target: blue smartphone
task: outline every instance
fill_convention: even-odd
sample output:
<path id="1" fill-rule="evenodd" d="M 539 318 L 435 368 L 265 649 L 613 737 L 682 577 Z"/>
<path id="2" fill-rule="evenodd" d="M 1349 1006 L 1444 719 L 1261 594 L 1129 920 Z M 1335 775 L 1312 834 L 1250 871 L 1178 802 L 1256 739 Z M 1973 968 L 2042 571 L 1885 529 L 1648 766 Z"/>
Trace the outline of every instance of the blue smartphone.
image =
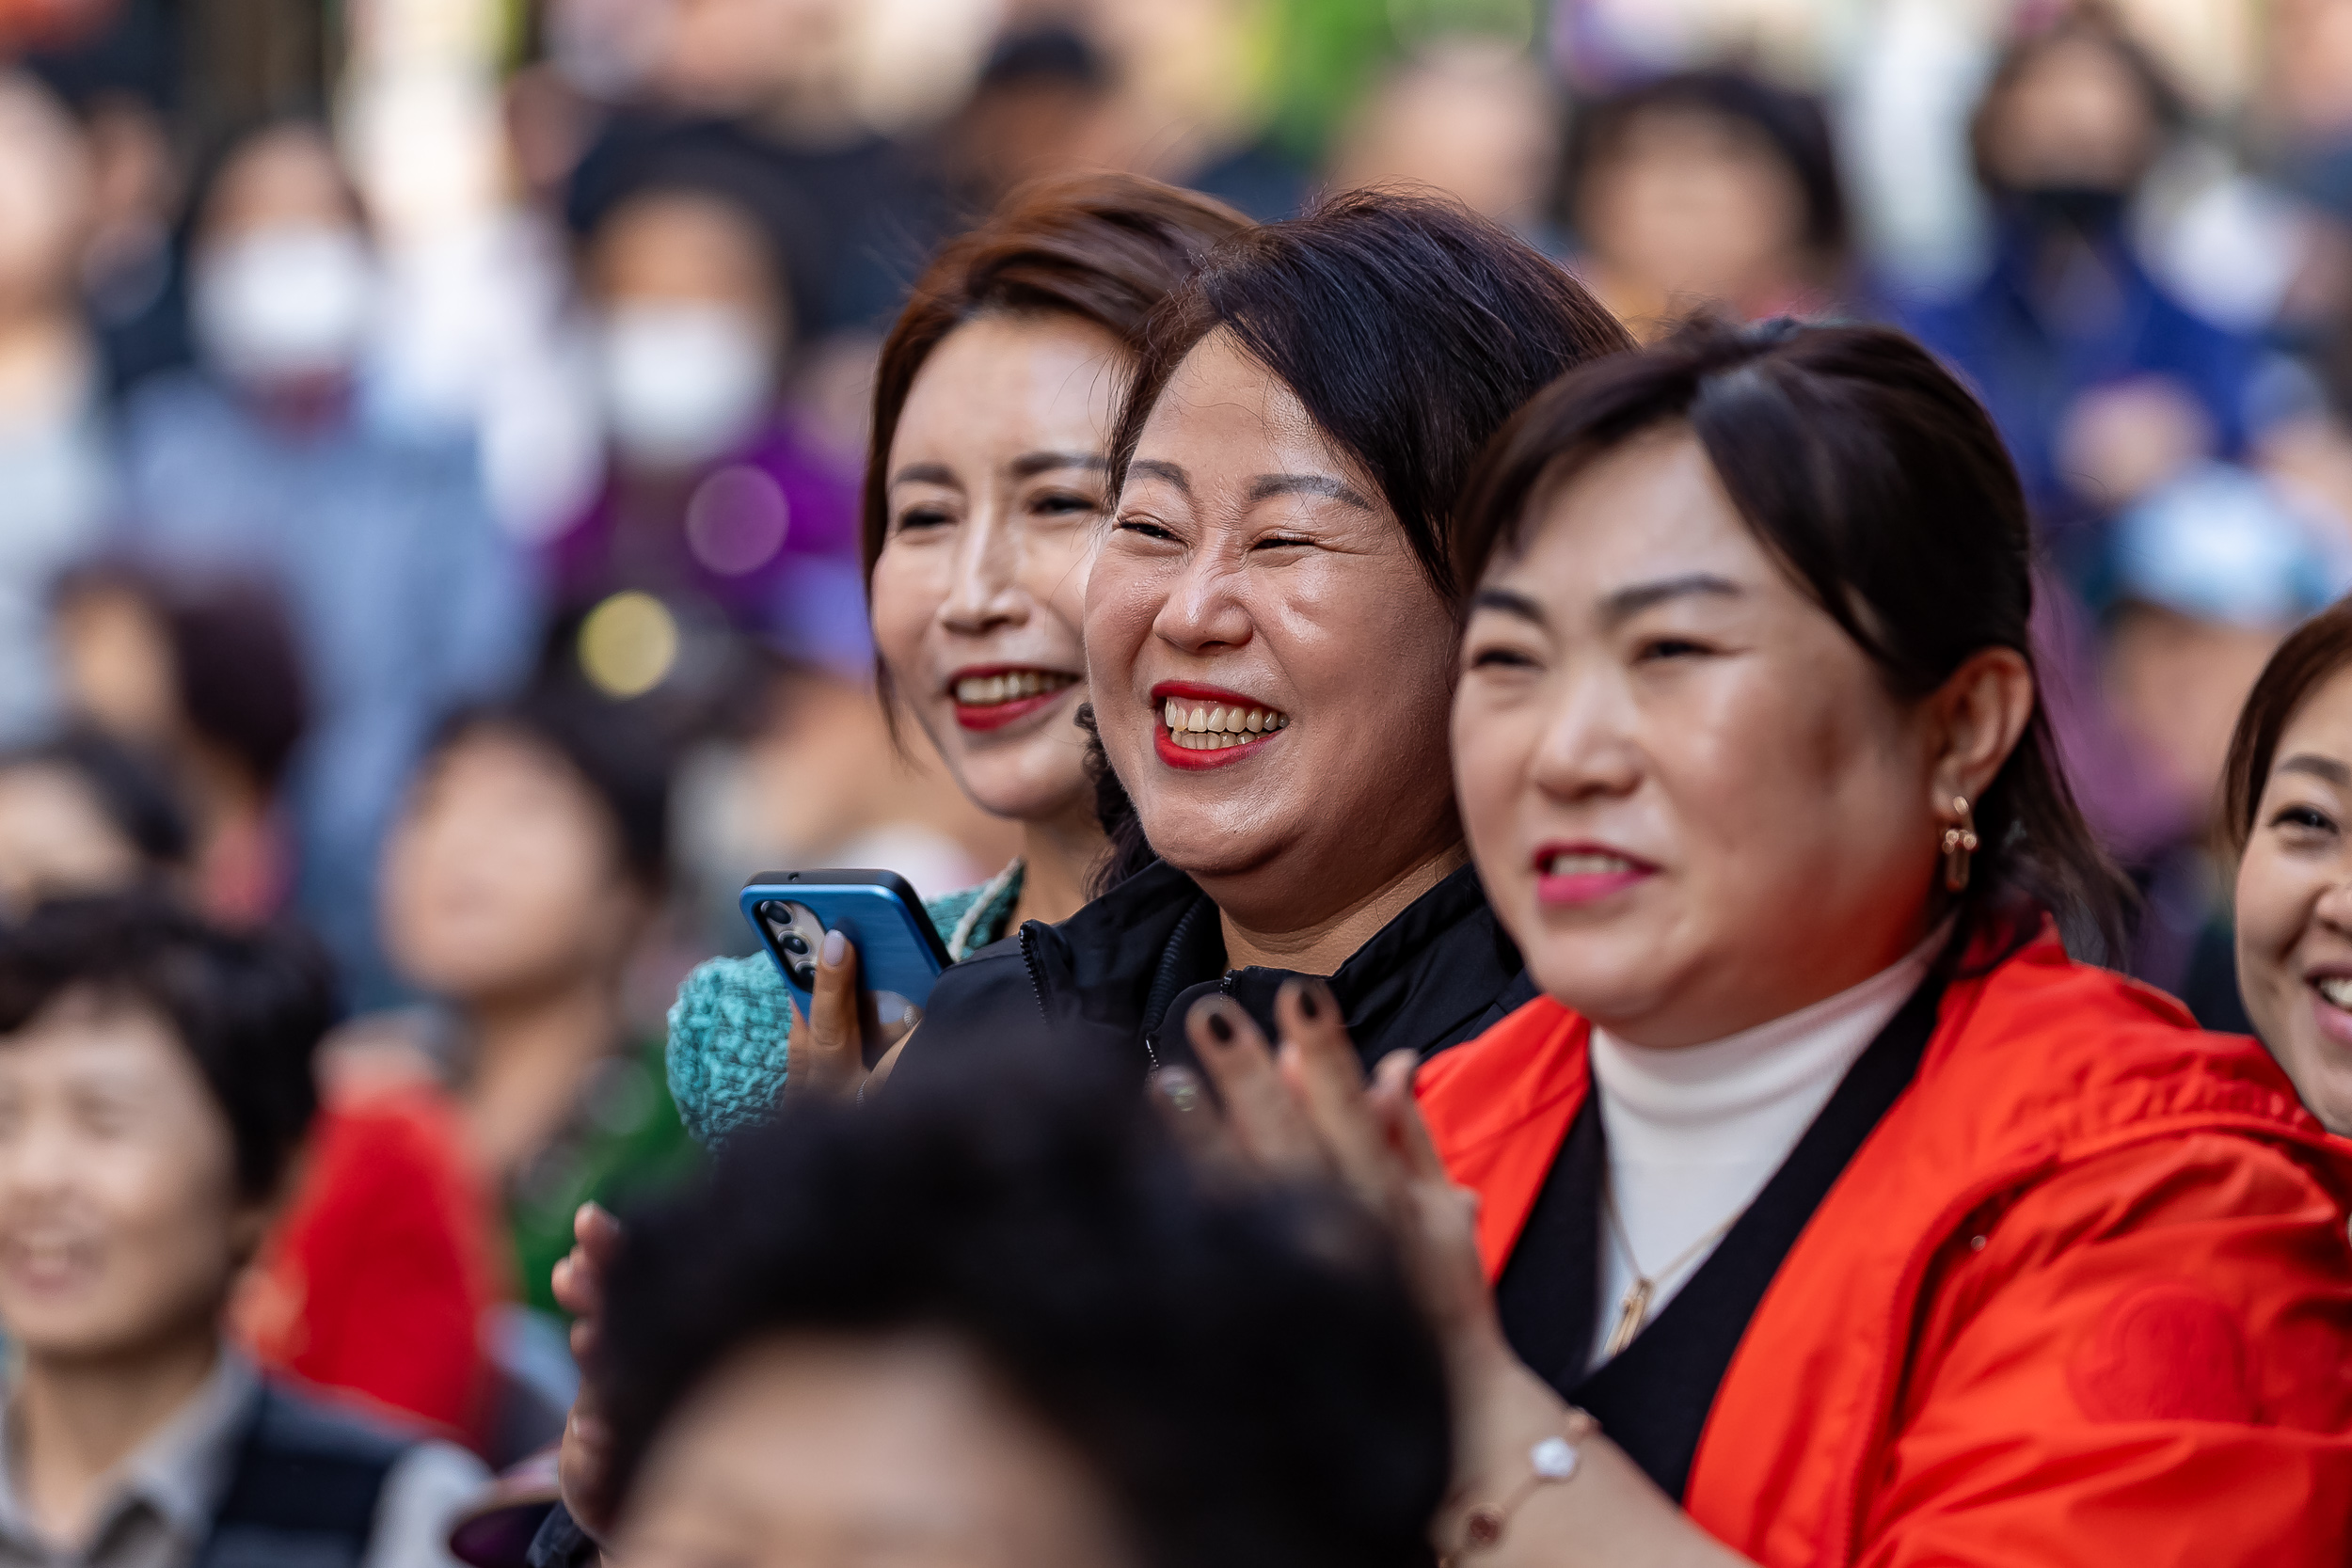
<path id="1" fill-rule="evenodd" d="M 748 881 L 739 894 L 739 907 L 770 957 L 778 966 L 804 1018 L 810 1013 L 818 952 L 826 933 L 838 928 L 855 946 L 866 1043 L 870 1051 L 903 1035 L 918 1019 L 938 975 L 950 962 L 945 944 L 911 884 L 894 872 L 873 868 L 761 872 Z"/>

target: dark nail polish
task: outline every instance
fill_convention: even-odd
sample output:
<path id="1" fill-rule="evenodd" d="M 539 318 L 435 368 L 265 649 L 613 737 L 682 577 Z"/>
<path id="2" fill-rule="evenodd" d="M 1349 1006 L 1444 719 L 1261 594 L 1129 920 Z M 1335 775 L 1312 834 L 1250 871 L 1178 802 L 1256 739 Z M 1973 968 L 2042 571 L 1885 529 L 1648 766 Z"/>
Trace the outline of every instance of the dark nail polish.
<path id="1" fill-rule="evenodd" d="M 1220 1044 L 1232 1043 L 1235 1033 L 1232 1022 L 1219 1011 L 1213 1010 L 1206 1015 L 1206 1025 L 1213 1037 Z"/>
<path id="2" fill-rule="evenodd" d="M 1300 986 L 1297 996 L 1299 1007 L 1304 1016 L 1311 1020 L 1320 1018 L 1321 1006 L 1317 994 L 1319 988 L 1311 983 Z"/>

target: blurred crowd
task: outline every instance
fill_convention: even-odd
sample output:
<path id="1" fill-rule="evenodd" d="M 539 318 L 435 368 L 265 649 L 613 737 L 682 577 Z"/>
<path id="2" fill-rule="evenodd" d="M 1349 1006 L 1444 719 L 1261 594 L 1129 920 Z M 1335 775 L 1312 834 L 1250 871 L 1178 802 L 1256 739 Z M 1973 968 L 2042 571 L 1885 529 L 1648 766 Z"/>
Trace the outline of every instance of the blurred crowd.
<path id="1" fill-rule="evenodd" d="M 2280 0 L 2246 26 L 2239 79 L 2219 84 L 2183 53 L 2176 7 L 1898 4 L 1810 50 L 1692 5 L 1653 26 L 1631 6 L 1255 0 L 609 0 L 351 6 L 308 77 L 229 108 L 205 84 L 225 7 L 155 0 L 0 5 L 0 911 L 17 917 L 52 895 L 154 887 L 232 927 L 296 920 L 331 952 L 348 1015 L 326 1055 L 324 1118 L 294 1206 L 237 1290 L 238 1330 L 263 1361 L 426 1418 L 496 1461 L 526 1454 L 559 1430 L 574 1375 L 548 1279 L 580 1201 L 661 1186 L 693 1159 L 662 1078 L 660 1012 L 693 958 L 752 949 L 732 894 L 762 865 L 892 866 L 928 895 L 985 880 L 1013 844 L 878 711 L 859 562 L 859 492 L 874 353 L 907 285 L 935 245 L 1027 179 L 1071 167 L 1121 167 L 1207 192 L 1261 220 L 1295 214 L 1328 191 L 1403 182 L 1445 191 L 1559 257 L 1643 339 L 1692 312 L 1885 319 L 1912 329 L 1978 388 L 2013 448 L 2041 526 L 2041 629 L 2064 754 L 2096 827 L 2148 896 L 2132 966 L 2220 1028 L 2241 1028 L 2212 786 L 2245 693 L 2285 631 L 2352 586 L 2352 0 Z M 358 110 L 400 12 L 410 31 L 480 32 L 491 111 L 472 153 L 399 160 Z M 433 179 L 470 184 L 461 218 L 431 219 Z"/>

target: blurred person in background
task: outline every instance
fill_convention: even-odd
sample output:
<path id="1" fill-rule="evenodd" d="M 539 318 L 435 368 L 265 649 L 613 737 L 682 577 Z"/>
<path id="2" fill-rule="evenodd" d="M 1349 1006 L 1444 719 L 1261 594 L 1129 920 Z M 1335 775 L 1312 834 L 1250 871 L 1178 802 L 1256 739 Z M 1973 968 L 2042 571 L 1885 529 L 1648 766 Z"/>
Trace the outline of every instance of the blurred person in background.
<path id="1" fill-rule="evenodd" d="M 1549 82 L 1535 60 L 1504 41 L 1465 38 L 1437 40 L 1400 64 L 1372 88 L 1341 135 L 1330 165 L 1330 186 L 1341 190 L 1386 184 L 1426 187 L 1454 197 L 1480 214 L 1514 230 L 1549 252 L 1562 248 L 1549 229 L 1545 205 L 1556 173 L 1561 115 Z"/>
<path id="2" fill-rule="evenodd" d="M 2246 442 L 2256 343 L 2193 313 L 2164 290 L 2136 252 L 2130 225 L 2135 200 L 2154 164 L 2184 127 L 2186 106 L 2151 56 L 2104 8 L 2072 8 L 2012 44 L 1995 68 L 1972 122 L 1973 159 L 1995 222 L 1992 264 L 1969 292 L 1947 301 L 1916 303 L 1904 312 L 1906 325 L 1971 380 L 1992 410 L 2044 523 L 2060 525 L 2122 506 L 2205 455 L 2236 456 Z"/>
<path id="3" fill-rule="evenodd" d="M 2235 977 L 2220 790 L 2232 731 L 2261 670 L 2290 628 L 2352 586 L 2352 546 L 2329 537 L 2329 528 L 2249 470 L 2212 463 L 2196 467 L 2125 511 L 2108 537 L 2102 657 L 2104 695 L 2141 775 L 2152 778 L 2170 808 L 2166 839 L 2125 861 L 2146 895 L 2129 965 L 2130 973 L 2184 1000 L 2205 1027 L 2232 1033 L 2249 1030 Z"/>
<path id="4" fill-rule="evenodd" d="M 332 984 L 322 954 L 282 933 L 228 936 L 144 895 L 54 904 L 0 935 L 0 1323 L 11 1344 L 0 1470 L 0 1560 L 17 1568 L 183 1568 L 262 1548 L 342 1568 L 442 1568 L 448 1521 L 485 1479 L 481 1463 L 454 1447 L 342 1412 L 258 1370 L 224 1336 L 223 1313 L 238 1274 L 254 1257 L 284 1196 L 316 1103 L 310 1059 L 333 1012 Z"/>
<path id="5" fill-rule="evenodd" d="M 1664 77 L 1579 108 L 1573 121 L 1562 185 L 1562 207 L 1578 248 L 1570 265 L 1602 301 L 1641 338 L 1655 338 L 1692 312 L 1707 309 L 1738 319 L 1829 313 L 1852 301 L 1850 219 L 1830 125 L 1818 103 L 1753 77 L 1726 71 L 1701 71 Z"/>
<path id="6" fill-rule="evenodd" d="M 2235 975 L 2251 1027 L 2296 1084 L 2304 1104 L 2336 1134 L 2352 1139 L 2352 602 L 2340 602 L 2296 629 L 2280 646 L 2257 680 L 2232 737 L 2222 786 L 2224 832 L 2237 862 L 2234 878 Z"/>
<path id="7" fill-rule="evenodd" d="M 191 847 L 190 823 L 171 777 L 151 757 L 100 733 L 74 731 L 0 754 L 0 926 L 24 917 L 42 902 L 55 896 L 134 888 L 176 895 L 185 884 Z"/>
<path id="8" fill-rule="evenodd" d="M 419 765 L 386 846 L 381 897 L 386 946 L 403 977 L 440 1006 L 448 1026 L 437 1038 L 387 1022 L 349 1049 L 358 1069 L 384 1077 L 401 1064 L 446 1083 L 454 1096 L 471 1165 L 503 1208 L 513 1286 L 525 1305 L 551 1313 L 550 1269 L 570 1246 L 574 1211 L 590 1199 L 608 1204 L 666 1187 L 696 1162 L 665 1085 L 660 1032 L 644 1032 L 624 1006 L 624 980 L 665 895 L 669 813 L 666 747 L 625 708 L 573 696 L 545 694 L 460 711 L 444 724 Z"/>
<path id="9" fill-rule="evenodd" d="M 239 1341 L 263 1364 L 340 1397 L 433 1424 L 437 1430 L 495 1452 L 511 1408 L 532 1436 L 545 1436 L 546 1418 L 493 1387 L 482 1348 L 484 1314 L 507 1294 L 507 1271 L 456 1115 L 431 1086 L 377 1074 L 363 1082 L 329 1071 L 303 1159 L 292 1166 L 272 1206 L 278 1220 L 241 1285 L 231 1317 Z M 192 835 L 178 780 L 165 762 L 98 732 L 78 732 L 0 756 L 0 930 L 61 896 L 120 895 L 178 908 L 199 884 L 191 868 Z"/>
<path id="10" fill-rule="evenodd" d="M 606 481 L 591 507 L 546 546 L 560 610 L 576 616 L 626 589 L 653 594 L 679 611 L 712 606 L 731 626 L 774 648 L 854 671 L 871 656 L 855 607 L 854 478 L 801 430 L 783 395 L 804 305 L 795 255 L 800 228 L 813 221 L 787 188 L 752 165 L 674 162 L 611 204 L 585 243 L 583 269 L 595 313 L 596 370 L 609 438 Z"/>
<path id="11" fill-rule="evenodd" d="M 93 547 L 112 504 L 112 482 L 100 405 L 105 384 L 103 356 L 81 302 L 80 260 L 94 200 L 93 156 L 79 127 L 45 87 L 20 71 L 0 71 L 0 742 L 24 742 L 56 718 L 54 673 L 41 626 L 43 599 L 51 578 L 67 562 Z"/>
<path id="12" fill-rule="evenodd" d="M 1448 1438 L 1443 1372 L 1391 1251 L 1365 1215 L 1322 1190 L 1241 1191 L 1190 1170 L 1130 1087 L 1071 1080 L 1065 1064 L 1053 1072 L 982 1071 L 866 1109 L 805 1104 L 745 1138 L 691 1198 L 638 1215 L 614 1273 L 594 1371 L 610 1397 L 617 1456 L 606 1491 L 619 1559 L 655 1568 L 732 1560 L 791 1568 L 867 1557 L 912 1564 L 1018 1563 L 1033 1568 L 1397 1568 L 1429 1562 L 1425 1529 L 1446 1486 Z"/>
<path id="13" fill-rule="evenodd" d="M 230 138 L 196 192 L 191 221 L 191 283 L 200 366 L 151 379 L 134 392 L 123 414 L 130 544 L 164 567 L 248 571 L 277 585 L 293 613 L 310 679 L 315 730 L 291 780 L 299 855 L 298 902 L 306 919 L 330 942 L 358 998 L 381 1002 L 394 990 L 374 941 L 372 895 L 376 847 L 396 790 L 434 718 L 454 702 L 511 685 L 537 641 L 537 614 L 522 564 L 489 515 L 470 447 L 371 418 L 364 373 L 378 277 L 364 215 L 322 125 L 283 119 Z"/>
<path id="14" fill-rule="evenodd" d="M 1104 471 L 1118 376 L 1129 366 L 1151 311 L 1180 286 L 1200 256 L 1247 221 L 1210 200 L 1134 176 L 1069 175 L 1030 185 L 932 261 L 883 348 L 864 508 L 864 554 L 882 690 L 878 693 L 802 680 L 747 771 L 748 796 L 786 821 L 796 843 L 777 865 L 884 865 L 940 894 L 928 906 L 952 958 L 977 952 L 1030 920 L 1057 922 L 1075 912 L 1104 868 L 1106 846 L 1076 716 L 1087 699 L 1080 625 L 1087 564 L 1104 509 Z M 669 1077 L 690 1125 L 706 1140 L 773 1110 L 787 1064 L 790 997 L 766 954 L 712 960 L 688 979 L 672 1016 Z M 951 893 L 929 879 L 939 860 L 898 827 L 914 776 L 894 763 L 885 711 L 912 719 L 971 806 L 1019 829 L 1017 856 L 980 885 Z M 864 776 L 847 762 L 864 753 L 898 778 Z"/>
<path id="15" fill-rule="evenodd" d="M 52 598 L 52 635 L 67 708 L 76 720 L 162 759 L 172 772 L 195 828 L 190 897 L 200 911 L 230 924 L 256 924 L 279 912 L 293 894 L 294 847 L 282 797 L 287 771 L 308 723 L 308 697 L 295 636 L 282 601 L 268 583 L 231 576 L 156 572 L 121 560 L 72 568 L 60 581 Z"/>

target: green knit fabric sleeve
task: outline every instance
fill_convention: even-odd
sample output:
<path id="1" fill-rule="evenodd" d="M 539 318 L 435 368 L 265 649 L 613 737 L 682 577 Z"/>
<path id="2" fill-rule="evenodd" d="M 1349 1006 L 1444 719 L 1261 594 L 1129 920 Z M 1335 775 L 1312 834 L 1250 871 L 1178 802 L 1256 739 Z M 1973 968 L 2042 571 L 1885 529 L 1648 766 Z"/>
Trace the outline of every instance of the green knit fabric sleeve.
<path id="1" fill-rule="evenodd" d="M 697 966 L 685 980 L 669 1013 L 666 1073 L 673 1099 L 690 1133 L 706 1147 L 714 1147 L 739 1129 L 765 1118 L 776 1104 L 787 1076 L 792 995 L 773 962 L 763 951 L 745 958 L 713 958 Z M 928 899 L 926 907 L 943 936 L 955 929 L 976 898 L 994 883 Z"/>

